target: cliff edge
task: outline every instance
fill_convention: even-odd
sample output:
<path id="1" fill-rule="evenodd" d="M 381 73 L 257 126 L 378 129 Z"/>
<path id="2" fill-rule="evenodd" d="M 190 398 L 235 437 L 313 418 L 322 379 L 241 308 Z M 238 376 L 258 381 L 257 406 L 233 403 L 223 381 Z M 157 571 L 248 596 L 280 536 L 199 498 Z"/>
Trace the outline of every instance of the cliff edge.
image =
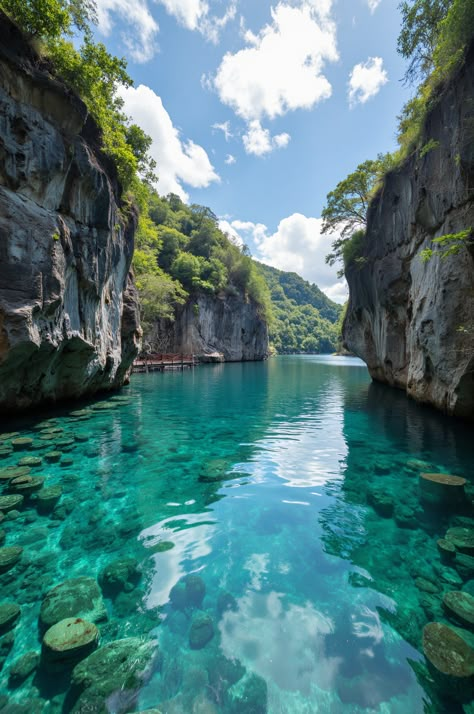
<path id="1" fill-rule="evenodd" d="M 428 116 L 424 129 L 424 144 L 433 148 L 411 156 L 399 169 L 388 174 L 382 188 L 369 207 L 366 239 L 359 261 L 346 270 L 351 295 L 344 327 L 344 344 L 367 363 L 371 376 L 376 380 L 403 389 L 416 400 L 433 405 L 449 414 L 474 418 L 474 250 L 467 243 L 457 255 L 443 258 L 435 254 L 425 263 L 420 256 L 422 249 L 433 248 L 433 238 L 474 228 L 474 46 L 471 46 L 465 61 Z"/>
<path id="2" fill-rule="evenodd" d="M 48 72 L 48 68 L 25 41 L 18 29 L 0 12 L 0 411 L 19 409 L 44 402 L 76 397 L 121 385 L 137 352 L 140 334 L 137 297 L 129 272 L 132 255 L 136 219 L 133 215 L 123 216 L 120 210 L 120 188 L 114 166 L 101 151 L 100 133 L 81 100 Z"/>

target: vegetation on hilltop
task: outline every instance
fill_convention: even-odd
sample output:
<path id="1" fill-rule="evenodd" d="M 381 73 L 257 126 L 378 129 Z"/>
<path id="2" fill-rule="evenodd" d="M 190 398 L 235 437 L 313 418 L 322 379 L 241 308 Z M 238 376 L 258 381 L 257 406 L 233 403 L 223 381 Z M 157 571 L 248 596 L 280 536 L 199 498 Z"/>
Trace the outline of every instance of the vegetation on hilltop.
<path id="1" fill-rule="evenodd" d="M 397 136 L 399 147 L 393 154 L 379 155 L 376 161 L 367 161 L 360 165 L 329 194 L 322 215 L 324 220 L 323 231 L 333 235 L 332 251 L 327 257 L 328 263 L 341 262 L 344 269 L 363 260 L 361 256 L 365 234 L 368 207 L 371 199 L 379 189 L 387 172 L 401 165 L 410 155 L 418 153 L 420 157 L 437 148 L 437 141 L 424 137 L 423 130 L 427 115 L 437 102 L 443 88 L 463 61 L 468 46 L 474 36 L 474 2 L 470 0 L 410 0 L 401 3 L 402 26 L 398 41 L 398 52 L 409 61 L 405 78 L 406 82 L 421 81 L 416 94 L 403 108 L 400 116 Z M 455 237 L 459 244 L 459 234 Z"/>
<path id="2" fill-rule="evenodd" d="M 295 273 L 281 271 L 260 263 L 255 263 L 257 269 L 265 280 L 270 290 L 273 318 L 270 324 L 270 340 L 272 348 L 279 354 L 296 353 L 329 353 L 339 348 L 341 327 L 339 320 L 343 308 L 330 300 L 317 286 L 306 281 Z"/>

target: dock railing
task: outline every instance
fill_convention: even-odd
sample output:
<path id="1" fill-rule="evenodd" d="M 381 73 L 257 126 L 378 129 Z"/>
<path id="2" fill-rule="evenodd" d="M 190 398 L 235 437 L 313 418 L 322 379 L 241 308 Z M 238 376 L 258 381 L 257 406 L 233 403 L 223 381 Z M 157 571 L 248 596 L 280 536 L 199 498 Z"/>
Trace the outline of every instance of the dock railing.
<path id="1" fill-rule="evenodd" d="M 139 356 L 134 362 L 132 368 L 132 373 L 143 373 L 157 371 L 163 371 L 166 369 L 179 369 L 192 368 L 198 365 L 199 363 L 195 355 L 182 353 L 150 353 Z"/>

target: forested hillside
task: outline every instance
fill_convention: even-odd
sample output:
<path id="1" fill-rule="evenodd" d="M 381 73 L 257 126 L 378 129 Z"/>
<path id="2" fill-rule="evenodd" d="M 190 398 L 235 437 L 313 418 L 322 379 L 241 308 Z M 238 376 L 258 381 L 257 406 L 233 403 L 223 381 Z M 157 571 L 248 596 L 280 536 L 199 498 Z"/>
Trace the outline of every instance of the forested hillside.
<path id="1" fill-rule="evenodd" d="M 270 325 L 270 340 L 275 351 L 280 354 L 297 352 L 324 353 L 332 352 L 337 349 L 341 327 L 342 306 L 333 302 L 314 284 L 309 283 L 295 273 L 281 271 L 269 266 L 256 262 L 255 264 L 269 287 L 272 307 L 272 319 Z"/>

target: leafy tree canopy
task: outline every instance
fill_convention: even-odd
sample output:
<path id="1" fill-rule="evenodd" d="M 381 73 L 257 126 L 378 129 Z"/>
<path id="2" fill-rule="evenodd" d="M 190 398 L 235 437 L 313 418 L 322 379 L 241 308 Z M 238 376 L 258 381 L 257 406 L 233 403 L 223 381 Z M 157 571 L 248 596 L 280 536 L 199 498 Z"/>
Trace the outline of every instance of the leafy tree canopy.
<path id="1" fill-rule="evenodd" d="M 410 62 L 405 77 L 408 82 L 412 82 L 420 78 L 426 77 L 433 68 L 433 55 L 438 40 L 441 21 L 445 18 L 451 4 L 451 0 L 412 0 L 408 2 L 403 2 L 399 5 L 402 16 L 402 26 L 397 45 L 398 52 Z"/>

